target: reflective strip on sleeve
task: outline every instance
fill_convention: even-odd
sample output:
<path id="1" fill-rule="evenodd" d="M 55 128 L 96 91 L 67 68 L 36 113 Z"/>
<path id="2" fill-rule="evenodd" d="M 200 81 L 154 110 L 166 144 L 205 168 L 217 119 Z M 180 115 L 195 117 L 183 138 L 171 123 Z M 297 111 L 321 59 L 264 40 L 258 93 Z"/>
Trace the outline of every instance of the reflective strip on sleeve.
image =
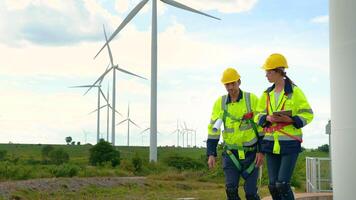
<path id="1" fill-rule="evenodd" d="M 312 109 L 299 109 L 297 113 L 298 114 L 304 113 L 308 113 L 313 114 L 313 113 Z"/>

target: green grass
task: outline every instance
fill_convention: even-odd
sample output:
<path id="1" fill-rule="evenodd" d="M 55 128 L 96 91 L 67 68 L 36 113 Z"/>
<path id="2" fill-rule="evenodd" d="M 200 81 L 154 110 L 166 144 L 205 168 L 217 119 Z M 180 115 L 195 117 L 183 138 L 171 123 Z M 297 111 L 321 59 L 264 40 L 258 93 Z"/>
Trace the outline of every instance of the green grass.
<path id="1" fill-rule="evenodd" d="M 206 163 L 205 148 L 184 148 L 162 147 L 158 147 L 158 163 L 148 163 L 149 147 L 115 147 L 120 151 L 121 157 L 121 163 L 119 167 L 114 168 L 109 165 L 99 166 L 90 166 L 88 163 L 90 145 L 51 145 L 56 148 L 61 147 L 69 154 L 70 158 L 69 163 L 79 167 L 78 177 L 144 176 L 148 177 L 147 183 L 143 185 L 124 185 L 112 188 L 93 186 L 84 187 L 77 191 L 73 191 L 65 188 L 61 190 L 52 192 L 40 191 L 28 189 L 18 190 L 12 195 L 20 197 L 22 199 L 171 199 L 181 197 L 199 197 L 199 199 L 223 199 L 224 195 L 224 181 L 223 172 L 219 162 L 216 169 L 210 171 L 205 168 L 197 170 L 178 170 L 166 165 L 164 160 L 173 155 L 177 155 L 191 158 L 204 164 Z M 45 145 L 31 144 L 0 144 L 0 150 L 7 150 L 7 161 L 0 161 L 0 180 L 19 180 L 54 177 L 53 173 L 51 173 L 56 166 L 41 164 L 42 157 L 41 150 Z M 296 188 L 296 192 L 305 190 L 305 157 L 328 157 L 327 153 L 315 151 L 308 152 L 304 151 L 299 155 L 297 163 L 292 179 L 292 185 Z M 268 183 L 267 167 L 264 164 L 263 171 L 262 185 L 260 189 L 261 196 L 265 196 L 269 193 L 267 187 Z M 137 153 L 143 162 L 143 168 L 141 172 L 134 172 L 131 160 Z M 324 168 L 321 172 L 328 173 L 329 169 Z M 218 159 L 222 158 L 220 153 Z"/>

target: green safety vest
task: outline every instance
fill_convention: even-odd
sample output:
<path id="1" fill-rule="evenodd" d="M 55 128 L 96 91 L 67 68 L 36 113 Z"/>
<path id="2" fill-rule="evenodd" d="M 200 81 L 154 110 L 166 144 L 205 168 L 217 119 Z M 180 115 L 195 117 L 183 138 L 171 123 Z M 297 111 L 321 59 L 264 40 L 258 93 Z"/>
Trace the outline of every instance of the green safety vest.
<path id="1" fill-rule="evenodd" d="M 208 126 L 208 139 L 219 139 L 222 132 L 222 134 L 225 145 L 232 149 L 238 149 L 239 159 L 245 159 L 245 152 L 243 148 L 247 146 L 251 146 L 257 143 L 258 139 L 254 130 L 253 124 L 251 121 L 243 119 L 243 116 L 247 113 L 254 112 L 258 102 L 258 98 L 254 94 L 243 92 L 242 97 L 239 102 L 235 102 L 226 104 L 228 96 L 226 95 L 219 97 L 216 101 L 214 105 L 211 117 L 211 120 Z M 215 132 L 213 131 L 213 127 L 215 123 L 218 119 L 222 119 L 224 126 L 224 131 L 219 130 Z M 261 132 L 258 134 L 263 134 L 260 127 L 260 129 L 255 131 Z"/>
<path id="2" fill-rule="evenodd" d="M 274 89 L 269 92 L 265 91 L 259 101 L 257 108 L 257 112 L 254 119 L 255 122 L 258 123 L 262 116 L 269 115 L 273 115 L 273 112 L 277 111 L 286 110 L 292 110 L 292 116 L 298 116 L 302 122 L 304 126 L 312 121 L 313 117 L 313 112 L 303 92 L 297 87 L 293 85 L 292 87 L 293 91 L 291 94 L 286 95 L 283 90 L 280 94 L 277 105 L 275 101 Z M 263 140 L 274 141 L 273 154 L 280 154 L 280 146 L 279 141 L 288 141 L 297 139 L 302 141 L 302 129 L 298 129 L 293 126 L 293 123 L 282 128 L 281 131 L 266 132 Z M 275 127 L 276 122 L 270 125 Z M 287 132 L 290 136 L 286 135 Z"/>

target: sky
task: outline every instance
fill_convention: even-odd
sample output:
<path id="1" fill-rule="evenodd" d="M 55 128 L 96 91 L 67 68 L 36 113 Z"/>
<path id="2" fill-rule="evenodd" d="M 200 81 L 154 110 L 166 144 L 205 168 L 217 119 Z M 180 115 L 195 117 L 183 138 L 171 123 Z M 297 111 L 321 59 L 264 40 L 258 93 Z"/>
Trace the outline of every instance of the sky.
<path id="1" fill-rule="evenodd" d="M 222 19 L 219 21 L 172 7 L 158 1 L 158 146 L 177 145 L 177 135 L 173 132 L 177 126 L 177 121 L 183 126 L 196 130 L 196 146 L 204 146 L 213 103 L 220 96 L 226 94 L 224 87 L 220 82 L 222 71 L 228 67 L 235 67 L 240 74 L 242 82 L 241 89 L 261 96 L 263 91 L 270 86 L 261 67 L 268 56 L 273 53 L 281 53 L 286 56 L 289 64 L 287 75 L 303 90 L 314 112 L 314 120 L 303 129 L 304 137 L 303 147 L 315 148 L 328 142 L 328 137 L 325 133 L 325 126 L 330 117 L 329 46 L 328 0 L 204 0 L 176 0 L 179 2 Z M 51 0 L 0 0 L 0 94 L 0 143 L 64 144 L 66 136 L 71 136 L 74 141 L 96 143 L 96 115 L 89 113 L 97 108 L 97 90 L 92 90 L 84 96 L 85 89 L 71 88 L 71 86 L 92 84 L 105 70 L 109 63 L 108 51 L 104 51 L 94 60 L 93 58 L 104 43 L 103 24 L 110 35 L 140 0 L 81 0 L 71 1 Z M 114 62 L 122 68 L 150 79 L 151 0 L 150 0 L 134 19 L 116 36 L 111 45 L 114 56 Z M 141 127 L 130 126 L 130 145 L 149 146 L 149 134 L 140 132 L 149 127 L 150 115 L 150 81 L 136 78 L 122 73 L 117 73 L 117 109 L 124 117 L 117 115 L 117 123 L 125 119 L 130 104 L 130 118 Z M 116 127 L 116 145 L 127 145 L 127 124 L 121 124 Z M 101 111 L 101 135 L 106 138 L 106 109 Z M 102 90 L 106 93 L 107 89 L 112 87 L 112 78 L 109 74 L 102 82 Z"/>

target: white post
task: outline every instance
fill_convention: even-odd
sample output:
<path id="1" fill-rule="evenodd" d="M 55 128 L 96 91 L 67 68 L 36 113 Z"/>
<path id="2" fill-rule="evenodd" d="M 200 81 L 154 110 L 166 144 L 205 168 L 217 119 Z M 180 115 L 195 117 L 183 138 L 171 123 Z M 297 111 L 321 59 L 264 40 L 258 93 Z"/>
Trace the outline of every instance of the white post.
<path id="1" fill-rule="evenodd" d="M 351 199 L 355 199 L 355 185 L 356 175 L 355 171 L 356 167 L 356 159 L 352 152 L 355 152 L 356 130 L 355 116 L 356 110 L 356 95 L 354 86 L 355 82 L 356 68 L 356 11 L 356 0 L 330 0 L 330 70 L 331 92 L 331 142 L 332 150 L 331 154 L 332 160 L 333 195 L 335 200 Z"/>
<path id="2" fill-rule="evenodd" d="M 151 102 L 150 123 L 150 156 L 149 160 L 152 161 L 157 162 L 157 0 L 152 0 L 152 31 L 151 52 Z"/>

